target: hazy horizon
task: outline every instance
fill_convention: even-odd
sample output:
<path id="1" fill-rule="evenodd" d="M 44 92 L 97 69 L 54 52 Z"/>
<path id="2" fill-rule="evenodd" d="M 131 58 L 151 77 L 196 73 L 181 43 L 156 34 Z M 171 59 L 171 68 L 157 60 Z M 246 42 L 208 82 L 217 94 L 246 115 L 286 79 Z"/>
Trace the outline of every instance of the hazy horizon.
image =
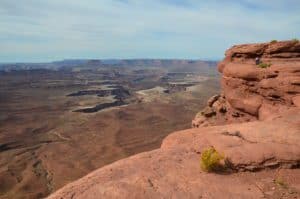
<path id="1" fill-rule="evenodd" d="M 175 58 L 107 58 L 103 59 L 99 58 L 88 58 L 84 59 L 78 58 L 71 59 L 65 58 L 67 59 L 55 60 L 37 61 L 21 62 L 23 61 L 17 62 L 12 61 L 2 62 L 0 60 L 0 64 L 24 64 L 28 63 L 31 64 L 50 63 L 54 62 L 71 61 L 89 61 L 93 60 L 108 61 L 114 61 L 131 60 L 166 60 L 164 61 L 171 60 L 176 60 L 195 61 L 200 61 L 213 62 L 217 62 L 221 60 L 222 59 L 193 59 L 181 58 L 183 59 Z"/>
<path id="2" fill-rule="evenodd" d="M 265 2 L 254 0 L 229 0 L 225 1 L 217 0 L 206 2 L 194 0 L 155 0 L 151 1 L 133 0 L 81 0 L 77 1 L 65 0 L 29 0 L 22 2 L 15 0 L 1 0 L 0 5 L 0 62 L 46 62 L 67 59 L 94 59 L 98 57 L 102 59 L 140 59 L 145 58 L 174 59 L 220 60 L 224 55 L 224 51 L 232 45 L 242 43 L 265 42 L 273 40 L 285 40 L 299 37 L 300 15 L 300 2 L 296 0 L 277 0 Z"/>

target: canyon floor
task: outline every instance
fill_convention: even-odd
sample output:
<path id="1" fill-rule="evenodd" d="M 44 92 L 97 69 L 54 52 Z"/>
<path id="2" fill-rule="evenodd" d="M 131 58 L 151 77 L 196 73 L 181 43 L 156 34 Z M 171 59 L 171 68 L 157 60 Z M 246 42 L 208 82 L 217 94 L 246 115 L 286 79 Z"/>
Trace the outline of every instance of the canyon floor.
<path id="1" fill-rule="evenodd" d="M 38 198 L 45 197 L 68 183 L 80 178 L 92 171 L 105 165 L 134 154 L 159 148 L 163 139 L 171 132 L 188 128 L 190 127 L 190 122 L 199 109 L 203 108 L 210 96 L 219 92 L 219 77 L 213 64 L 204 62 L 199 65 L 194 64 L 190 72 L 182 72 L 187 65 L 181 65 L 165 67 L 117 67 L 111 68 L 102 66 L 93 68 L 79 67 L 66 70 L 55 70 L 41 69 L 0 72 L 1 85 L 0 92 L 0 198 Z"/>

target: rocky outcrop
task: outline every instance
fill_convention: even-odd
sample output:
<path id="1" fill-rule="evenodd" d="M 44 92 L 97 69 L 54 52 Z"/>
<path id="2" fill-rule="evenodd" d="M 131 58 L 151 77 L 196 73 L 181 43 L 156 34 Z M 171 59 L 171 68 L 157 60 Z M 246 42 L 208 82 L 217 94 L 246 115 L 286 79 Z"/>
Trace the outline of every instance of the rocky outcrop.
<path id="1" fill-rule="evenodd" d="M 214 96 L 208 101 L 206 108 L 197 115 L 193 123 L 194 128 L 174 133 L 165 138 L 160 149 L 139 154 L 119 161 L 99 169 L 79 180 L 69 184 L 50 196 L 51 199 L 87 198 L 223 198 L 300 198 L 300 119 L 299 94 L 299 43 L 292 42 L 282 42 L 235 46 L 226 52 L 226 58 L 219 65 L 219 70 L 223 73 L 222 82 L 222 94 Z M 226 158 L 223 163 L 224 169 L 214 173 L 208 173 L 201 170 L 200 165 L 200 158 L 203 150 L 212 147 Z M 256 56 L 260 56 L 262 62 L 271 61 L 271 66 L 267 68 L 260 68 L 252 62 Z"/>
<path id="2" fill-rule="evenodd" d="M 282 111 L 299 105 L 300 87 L 300 42 L 296 40 L 291 41 L 287 41 L 233 46 L 233 47 L 226 51 L 226 56 L 224 60 L 218 64 L 218 69 L 222 74 L 222 95 L 214 96 L 209 100 L 208 105 L 201 113 L 197 115 L 195 119 L 192 123 L 193 127 L 240 122 L 259 120 L 265 120 L 280 115 Z M 260 64 L 256 66 L 255 59 L 260 57 Z M 202 114 L 210 109 L 211 114 Z"/>
<path id="3" fill-rule="evenodd" d="M 49 197 L 53 199 L 90 198 L 182 198 L 261 198 L 278 198 L 282 194 L 286 194 L 288 199 L 300 197 L 300 170 L 291 168 L 298 168 L 300 164 L 300 109 L 296 108 L 287 112 L 279 118 L 264 122 L 260 121 L 202 128 L 195 128 L 173 133 L 165 139 L 160 149 L 149 152 L 139 154 L 104 167 L 75 182 L 71 183 Z M 203 172 L 200 168 L 200 155 L 203 149 L 212 146 L 218 151 L 224 154 L 226 158 L 230 163 L 230 170 L 224 173 L 216 174 Z M 273 182 L 278 178 L 283 178 L 288 185 L 287 189 L 280 188 Z M 267 168 L 281 168 L 276 170 L 258 171 Z M 253 171 L 251 172 L 239 172 L 241 171 Z"/>

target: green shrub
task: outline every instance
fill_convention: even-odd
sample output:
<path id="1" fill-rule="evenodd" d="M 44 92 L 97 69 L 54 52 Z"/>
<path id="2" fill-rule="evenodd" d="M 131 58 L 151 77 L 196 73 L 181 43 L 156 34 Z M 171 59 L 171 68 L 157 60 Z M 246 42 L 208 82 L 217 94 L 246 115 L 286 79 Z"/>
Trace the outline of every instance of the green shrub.
<path id="1" fill-rule="evenodd" d="M 220 170 L 221 167 L 222 169 L 221 160 L 225 159 L 223 158 L 225 157 L 218 152 L 212 147 L 209 148 L 202 151 L 201 156 L 200 165 L 202 169 L 203 170 L 207 172 L 216 171 Z"/>
<path id="2" fill-rule="evenodd" d="M 282 178 L 277 177 L 274 181 L 274 183 L 278 186 L 282 187 L 283 188 L 288 188 L 288 186 L 284 181 Z"/>
<path id="3" fill-rule="evenodd" d="M 269 43 L 273 44 L 279 42 L 277 40 L 273 40 Z"/>
<path id="4" fill-rule="evenodd" d="M 271 66 L 273 64 L 269 63 L 263 63 L 263 62 L 258 65 L 260 68 L 267 68 Z"/>
<path id="5" fill-rule="evenodd" d="M 297 43 L 299 42 L 299 40 L 295 38 L 291 40 L 294 42 Z"/>

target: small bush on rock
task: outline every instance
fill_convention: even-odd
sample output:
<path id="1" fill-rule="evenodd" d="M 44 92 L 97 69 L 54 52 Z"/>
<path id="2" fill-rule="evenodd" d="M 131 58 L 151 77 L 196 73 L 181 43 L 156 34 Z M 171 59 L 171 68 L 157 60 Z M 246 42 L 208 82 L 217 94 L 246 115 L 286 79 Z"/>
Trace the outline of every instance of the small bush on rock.
<path id="1" fill-rule="evenodd" d="M 273 44 L 279 42 L 277 40 L 273 40 L 269 43 Z"/>
<path id="2" fill-rule="evenodd" d="M 282 178 L 278 177 L 275 179 L 274 178 L 274 183 L 278 186 L 282 187 L 283 188 L 288 188 L 288 186 L 284 181 Z"/>
<path id="3" fill-rule="evenodd" d="M 291 40 L 294 42 L 297 43 L 299 42 L 299 40 L 295 38 Z"/>
<path id="4" fill-rule="evenodd" d="M 269 63 L 260 63 L 258 66 L 261 68 L 267 68 L 271 66 L 273 64 Z"/>
<path id="5" fill-rule="evenodd" d="M 222 169 L 221 160 L 225 159 L 224 158 L 224 156 L 220 154 L 220 153 L 215 150 L 215 148 L 211 147 L 202 151 L 201 156 L 200 165 L 202 169 L 203 170 L 207 172 L 216 171 L 220 170 L 221 167 Z"/>

